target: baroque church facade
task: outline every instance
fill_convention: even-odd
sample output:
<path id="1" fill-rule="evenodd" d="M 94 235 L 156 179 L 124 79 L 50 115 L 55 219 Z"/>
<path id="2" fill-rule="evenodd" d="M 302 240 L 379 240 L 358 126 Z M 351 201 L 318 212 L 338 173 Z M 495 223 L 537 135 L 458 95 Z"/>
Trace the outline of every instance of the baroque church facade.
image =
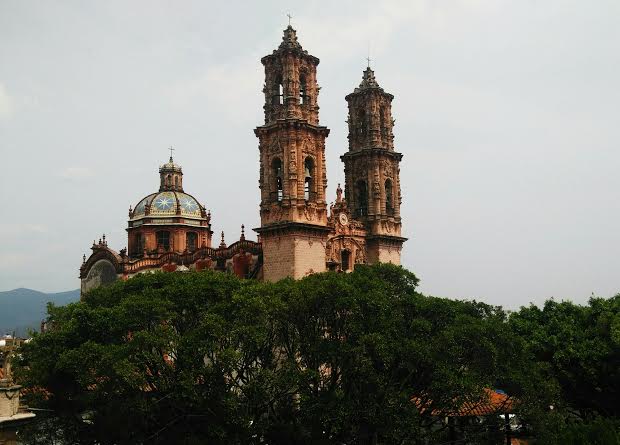
<path id="1" fill-rule="evenodd" d="M 254 229 L 258 235 L 258 241 L 246 240 L 242 225 L 240 239 L 227 247 L 222 231 L 220 245 L 212 247 L 211 216 L 195 197 L 183 191 L 183 170 L 172 158 L 159 168 L 160 182 L 159 190 L 141 199 L 129 212 L 127 247 L 118 252 L 108 247 L 105 236 L 92 244 L 90 257 L 84 256 L 80 272 L 82 294 L 93 288 L 149 271 L 179 271 L 211 269 L 231 272 L 241 277 L 274 281 L 287 277 L 297 278 L 328 270 L 347 272 L 353 270 L 356 264 L 373 264 L 379 262 L 399 263 L 404 239 L 401 235 L 401 191 L 399 177 L 402 154 L 395 152 L 391 103 L 394 97 L 379 86 L 370 67 L 365 70 L 360 85 L 345 97 L 348 104 L 348 150 L 341 156 L 345 175 L 344 198 L 342 188 L 338 185 L 335 202 L 328 206 L 325 142 L 330 130 L 319 123 L 317 69 L 319 59 L 309 54 L 297 40 L 296 31 L 289 25 L 278 48 L 261 59 L 265 71 L 264 96 L 264 123 L 254 130 L 259 142 L 260 227 Z"/>

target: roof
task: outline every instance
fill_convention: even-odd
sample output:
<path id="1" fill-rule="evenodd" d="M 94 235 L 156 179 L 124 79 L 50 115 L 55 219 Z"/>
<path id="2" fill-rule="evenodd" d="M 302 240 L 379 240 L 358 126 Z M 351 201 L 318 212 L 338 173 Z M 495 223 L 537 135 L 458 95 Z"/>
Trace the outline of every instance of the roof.
<path id="1" fill-rule="evenodd" d="M 182 216 L 197 218 L 201 218 L 204 211 L 204 209 L 197 201 L 194 197 L 186 193 L 177 191 L 165 191 L 161 192 L 149 194 L 138 203 L 130 216 L 132 219 L 142 217 L 147 214 L 151 216 L 166 216 L 177 215 L 177 208 Z"/>
<path id="2" fill-rule="evenodd" d="M 432 408 L 432 401 L 428 401 L 424 402 L 420 397 L 413 397 L 412 400 L 421 412 L 431 409 L 433 416 L 462 417 L 473 417 L 512 413 L 514 409 L 515 400 L 502 391 L 485 388 L 482 395 L 479 398 L 464 402 L 457 411 L 444 411 Z"/>

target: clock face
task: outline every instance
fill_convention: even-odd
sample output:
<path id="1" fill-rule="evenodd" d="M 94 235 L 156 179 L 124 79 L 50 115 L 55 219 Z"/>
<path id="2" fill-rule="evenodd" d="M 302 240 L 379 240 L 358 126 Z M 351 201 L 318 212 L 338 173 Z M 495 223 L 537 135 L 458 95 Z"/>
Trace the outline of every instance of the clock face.
<path id="1" fill-rule="evenodd" d="M 341 225 L 347 225 L 348 223 L 348 219 L 346 215 L 347 214 L 341 213 L 339 216 L 339 221 Z"/>

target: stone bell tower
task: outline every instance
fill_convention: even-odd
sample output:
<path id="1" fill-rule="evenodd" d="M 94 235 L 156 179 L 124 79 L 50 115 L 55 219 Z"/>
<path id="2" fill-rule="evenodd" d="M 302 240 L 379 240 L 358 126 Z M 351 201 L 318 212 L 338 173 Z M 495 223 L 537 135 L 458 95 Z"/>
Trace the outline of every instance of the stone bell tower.
<path id="1" fill-rule="evenodd" d="M 364 72 L 361 85 L 345 97 L 348 103 L 349 151 L 340 157 L 345 165 L 345 191 L 346 199 L 355 219 L 364 223 L 367 231 L 368 263 L 387 262 L 400 264 L 401 247 L 406 238 L 401 237 L 401 220 L 400 211 L 401 197 L 399 175 L 399 164 L 403 154 L 394 151 L 393 120 L 390 106 L 394 96 L 384 91 L 378 84 L 372 71 L 369 66 Z"/>
<path id="2" fill-rule="evenodd" d="M 315 72 L 320 60 L 303 49 L 297 39 L 296 32 L 290 25 L 284 31 L 283 39 L 279 47 L 270 54 L 260 59 L 265 69 L 265 81 L 263 91 L 265 95 L 265 123 L 254 130 L 259 140 L 261 201 L 260 205 L 261 227 L 254 230 L 259 233 L 263 249 L 264 279 L 273 281 L 286 277 L 300 278 L 310 273 L 325 271 L 326 266 L 327 214 L 325 193 L 327 184 L 325 164 L 325 139 L 330 132 L 327 128 L 319 125 L 318 86 Z"/>

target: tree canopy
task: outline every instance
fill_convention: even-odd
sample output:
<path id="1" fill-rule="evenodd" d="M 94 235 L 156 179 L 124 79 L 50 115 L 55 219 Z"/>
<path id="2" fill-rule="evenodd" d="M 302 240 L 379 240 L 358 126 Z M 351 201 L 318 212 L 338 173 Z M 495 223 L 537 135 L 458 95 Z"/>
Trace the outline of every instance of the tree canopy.
<path id="1" fill-rule="evenodd" d="M 50 331 L 35 336 L 21 351 L 20 382 L 31 389 L 29 403 L 53 411 L 47 425 L 40 423 L 32 438 L 53 434 L 70 443 L 98 444 L 177 443 L 268 444 L 439 443 L 448 439 L 445 417 L 480 397 L 487 388 L 502 389 L 518 400 L 517 409 L 524 425 L 553 444 L 568 421 L 578 415 L 587 420 L 617 417 L 618 365 L 620 321 L 620 295 L 611 300 L 593 299 L 588 307 L 551 302 L 541 309 L 533 306 L 512 314 L 479 302 L 459 301 L 425 296 L 415 291 L 418 281 L 414 274 L 394 265 L 358 266 L 352 274 L 326 273 L 275 283 L 240 280 L 230 274 L 209 272 L 146 274 L 92 291 L 80 302 L 61 307 L 49 306 Z M 601 426 L 615 435 L 615 424 Z M 477 440 L 473 429 L 468 432 L 471 444 Z"/>

